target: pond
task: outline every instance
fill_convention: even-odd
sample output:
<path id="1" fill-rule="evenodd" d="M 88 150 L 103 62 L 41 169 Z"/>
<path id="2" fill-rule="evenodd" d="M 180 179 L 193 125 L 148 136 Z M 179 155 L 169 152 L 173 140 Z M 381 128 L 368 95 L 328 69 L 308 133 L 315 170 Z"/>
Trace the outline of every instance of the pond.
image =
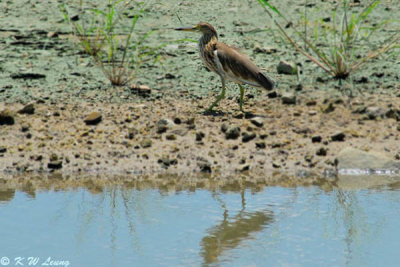
<path id="1" fill-rule="evenodd" d="M 400 193 L 397 186 L 386 186 L 373 189 L 324 189 L 318 186 L 286 188 L 277 186 L 266 187 L 259 191 L 249 188 L 228 191 L 199 189 L 176 191 L 163 190 L 156 188 L 127 188 L 123 186 L 107 186 L 94 191 L 82 188 L 55 190 L 16 191 L 11 189 L 0 191 L 0 266 L 16 266 L 20 263 L 25 265 L 52 266 L 234 266 L 395 266 L 400 260 L 398 250 L 400 243 Z"/>

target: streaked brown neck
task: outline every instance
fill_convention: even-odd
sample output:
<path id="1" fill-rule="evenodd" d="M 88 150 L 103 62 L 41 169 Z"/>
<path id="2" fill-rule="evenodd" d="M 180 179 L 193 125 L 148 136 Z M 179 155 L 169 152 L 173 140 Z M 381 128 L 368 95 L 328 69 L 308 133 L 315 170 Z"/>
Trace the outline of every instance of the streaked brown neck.
<path id="1" fill-rule="evenodd" d="M 199 41 L 199 45 L 202 46 L 206 46 L 209 42 L 216 43 L 218 40 L 218 38 L 216 33 L 211 32 L 209 33 L 204 33 L 200 39 Z"/>

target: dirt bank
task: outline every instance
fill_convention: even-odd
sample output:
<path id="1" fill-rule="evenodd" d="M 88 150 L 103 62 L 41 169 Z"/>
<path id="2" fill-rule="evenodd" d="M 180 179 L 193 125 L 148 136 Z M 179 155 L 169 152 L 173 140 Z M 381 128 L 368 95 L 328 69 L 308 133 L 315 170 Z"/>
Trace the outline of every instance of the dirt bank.
<path id="1" fill-rule="evenodd" d="M 66 174 L 90 173 L 129 174 L 138 175 L 168 173 L 187 175 L 206 173 L 220 178 L 244 174 L 254 178 L 266 179 L 277 173 L 288 175 L 312 173 L 330 175 L 335 173 L 335 159 L 340 149 L 350 146 L 366 151 L 372 150 L 383 153 L 394 160 L 399 160 L 400 81 L 398 57 L 392 56 L 372 61 L 340 86 L 287 45 L 272 31 L 270 21 L 255 1 L 202 1 L 182 3 L 170 0 L 162 5 L 150 5 L 148 14 L 138 24 L 138 31 L 144 33 L 156 28 L 157 32 L 148 39 L 150 45 L 171 43 L 161 49 L 156 62 L 152 59 L 143 63 L 135 83 L 149 85 L 153 91 L 145 98 L 125 87 L 110 87 L 109 82 L 89 56 L 79 51 L 74 43 L 70 26 L 63 19 L 56 2 L 31 1 L 27 6 L 24 1 L 2 2 L 0 8 L 5 11 L 0 15 L 0 111 L 2 115 L 0 129 L 0 172 L 9 174 L 55 172 Z M 236 100 L 239 92 L 235 86 L 229 84 L 228 96 L 219 107 L 220 113 L 205 115 L 200 112 L 214 100 L 220 89 L 219 78 L 204 69 L 194 44 L 189 42 L 177 44 L 171 41 L 183 38 L 199 38 L 172 31 L 174 27 L 194 21 L 210 21 L 220 34 L 220 40 L 239 47 L 264 69 L 267 74 L 280 84 L 275 96 L 253 88 L 246 88 L 245 108 L 250 114 L 244 115 L 239 112 Z M 277 74 L 276 67 L 280 60 L 295 61 L 303 66 L 302 87 L 298 86 L 297 76 Z M 389 18 L 400 10 L 400 3 L 383 0 L 371 18 L 371 23 Z M 309 17 L 331 16 L 333 3 L 307 5 Z M 392 26 L 371 37 L 371 45 L 379 43 L 399 25 L 395 20 Z M 295 18 L 299 18 L 304 2 L 287 11 Z M 89 126 L 84 120 L 92 111 L 93 120 Z M 364 2 L 351 7 L 359 11 L 363 9 Z M 279 7 L 284 9 L 289 1 L 279 1 Z M 19 112 L 26 105 L 29 111 Z M 346 96 L 352 91 L 354 98 Z M 70 2 L 72 7 L 78 3 Z"/>

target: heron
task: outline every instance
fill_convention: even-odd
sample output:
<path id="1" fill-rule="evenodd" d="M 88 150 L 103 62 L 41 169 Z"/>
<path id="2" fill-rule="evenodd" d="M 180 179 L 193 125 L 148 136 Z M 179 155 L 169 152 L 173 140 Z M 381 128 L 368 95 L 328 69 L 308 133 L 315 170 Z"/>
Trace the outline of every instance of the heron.
<path id="1" fill-rule="evenodd" d="M 244 89 L 242 85 L 245 84 L 255 87 L 260 87 L 271 91 L 274 87 L 274 81 L 262 73 L 259 67 L 254 64 L 251 60 L 241 53 L 239 49 L 218 41 L 218 36 L 214 27 L 210 24 L 206 22 L 201 22 L 192 27 L 186 27 L 176 28 L 177 31 L 190 31 L 202 34 L 198 42 L 199 51 L 201 59 L 209 70 L 216 73 L 220 76 L 222 87 L 221 93 L 206 111 L 212 111 L 215 106 L 225 97 L 226 85 L 226 81 L 231 81 L 239 85 L 240 91 L 240 100 L 239 104 L 241 113 L 243 111 L 243 105 Z"/>

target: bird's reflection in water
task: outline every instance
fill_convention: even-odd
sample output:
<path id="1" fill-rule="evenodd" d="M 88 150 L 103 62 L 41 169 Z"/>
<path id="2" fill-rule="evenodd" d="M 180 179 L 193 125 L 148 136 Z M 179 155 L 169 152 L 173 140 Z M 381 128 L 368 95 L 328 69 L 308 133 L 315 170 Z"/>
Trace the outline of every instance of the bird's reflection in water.
<path id="1" fill-rule="evenodd" d="M 214 193 L 214 198 L 219 202 L 224 210 L 222 222 L 207 230 L 207 235 L 201 240 L 201 255 L 205 264 L 208 264 L 218 262 L 218 257 L 226 251 L 236 248 L 244 241 L 250 239 L 252 235 L 263 230 L 268 225 L 273 222 L 273 212 L 269 210 L 266 210 L 250 212 L 245 212 L 245 202 L 244 191 L 241 192 L 242 200 L 242 208 L 237 215 L 231 218 L 228 217 L 228 211 L 224 202 L 220 199 L 218 195 Z"/>

